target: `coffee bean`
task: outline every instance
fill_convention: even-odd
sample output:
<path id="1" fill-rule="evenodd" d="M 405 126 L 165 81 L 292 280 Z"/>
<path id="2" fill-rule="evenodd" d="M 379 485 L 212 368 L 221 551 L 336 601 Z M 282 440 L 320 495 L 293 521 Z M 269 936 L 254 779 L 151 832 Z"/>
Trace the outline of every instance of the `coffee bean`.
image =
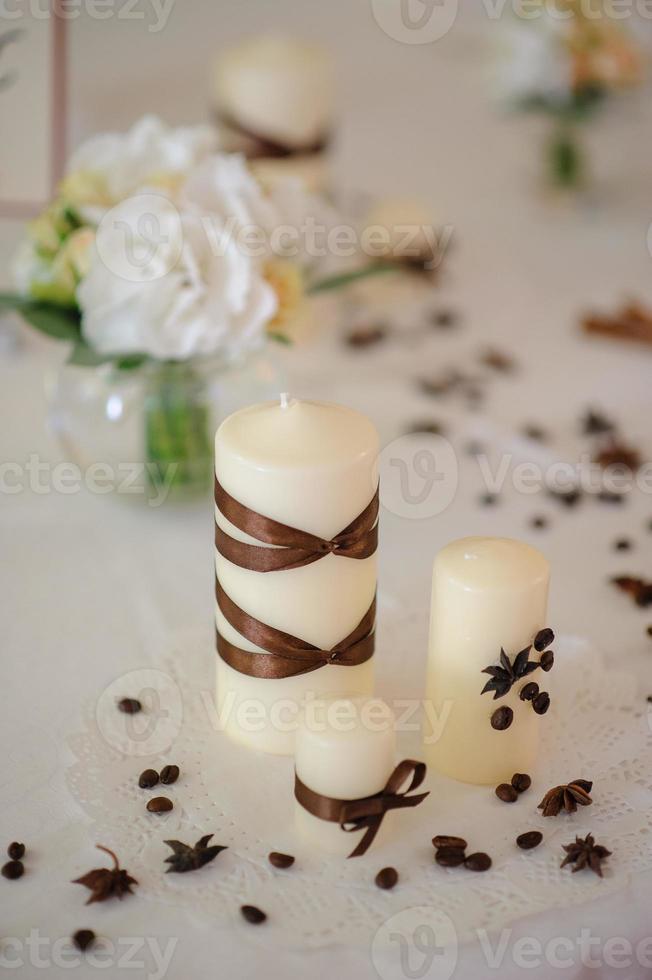
<path id="1" fill-rule="evenodd" d="M 454 848 L 465 850 L 467 846 L 467 842 L 460 837 L 448 835 L 437 835 L 432 840 L 433 846 L 436 848 L 441 848 L 445 847 Z"/>
<path id="2" fill-rule="evenodd" d="M 21 843 L 16 842 L 12 842 L 7 849 L 7 853 L 9 857 L 13 860 L 21 860 L 25 853 L 25 845 Z"/>
<path id="3" fill-rule="evenodd" d="M 513 710 L 508 706 L 505 705 L 495 710 L 491 717 L 491 724 L 492 728 L 498 731 L 506 730 L 512 724 L 513 718 Z"/>
<path id="4" fill-rule="evenodd" d="M 153 788 L 159 781 L 159 775 L 154 769 L 145 769 L 140 775 L 138 783 L 140 788 Z"/>
<path id="5" fill-rule="evenodd" d="M 24 866 L 20 860 L 11 860 L 4 864 L 1 870 L 2 875 L 9 880 L 14 880 L 20 878 L 24 872 Z"/>
<path id="6" fill-rule="evenodd" d="M 467 869 L 474 871 L 483 872 L 489 869 L 492 863 L 490 856 L 483 852 L 478 852 L 468 856 L 464 862 Z"/>
<path id="7" fill-rule="evenodd" d="M 508 803 L 514 803 L 518 797 L 518 792 L 512 785 L 504 783 L 496 787 L 495 792 L 496 796 L 502 801 Z"/>
<path id="8" fill-rule="evenodd" d="M 531 526 L 536 529 L 545 529 L 548 525 L 548 521 L 546 517 L 542 516 L 536 516 L 531 519 Z"/>
<path id="9" fill-rule="evenodd" d="M 627 551 L 631 549 L 632 545 L 631 540 L 622 538 L 615 541 L 614 545 L 614 549 L 618 551 Z"/>
<path id="10" fill-rule="evenodd" d="M 165 797 L 154 797 L 147 804 L 147 811 L 154 813 L 162 813 L 171 811 L 173 808 L 173 802 L 169 799 Z"/>
<path id="11" fill-rule="evenodd" d="M 128 714 L 134 714 L 139 712 L 143 709 L 141 703 L 137 699 L 129 698 L 123 698 L 118 701 L 118 707 L 121 712 Z"/>
<path id="12" fill-rule="evenodd" d="M 268 860 L 273 866 L 279 869 L 286 869 L 293 865 L 295 860 L 293 856 L 278 852 L 271 852 L 268 856 Z"/>
<path id="13" fill-rule="evenodd" d="M 518 694 L 521 701 L 530 701 L 534 699 L 539 692 L 539 687 L 537 683 L 532 681 L 525 684 Z"/>
<path id="14" fill-rule="evenodd" d="M 465 857 L 465 853 L 462 848 L 452 847 L 440 847 L 435 854 L 435 860 L 440 866 L 447 867 L 456 867 L 464 863 Z"/>
<path id="15" fill-rule="evenodd" d="M 75 946 L 82 951 L 86 950 L 95 940 L 95 933 L 89 929 L 80 929 L 73 935 L 72 940 Z"/>
<path id="16" fill-rule="evenodd" d="M 166 785 L 170 785 L 176 782 L 179 777 L 180 773 L 179 767 L 175 765 L 167 765 L 160 771 L 160 782 Z"/>
<path id="17" fill-rule="evenodd" d="M 547 672 L 551 670 L 554 664 L 554 652 L 551 650 L 547 650 L 541 654 L 539 664 L 541 669 Z"/>
<path id="18" fill-rule="evenodd" d="M 392 867 L 387 867 L 379 871 L 375 878 L 375 883 L 379 888 L 387 890 L 393 888 L 398 881 L 398 872 Z"/>
<path id="19" fill-rule="evenodd" d="M 542 715 L 548 711 L 550 704 L 550 695 L 546 692 L 540 692 L 532 702 L 533 708 L 537 714 Z"/>
<path id="20" fill-rule="evenodd" d="M 527 850 L 537 847 L 543 841 L 543 836 L 541 832 L 537 831 L 529 831 L 531 832 L 526 832 L 520 835 L 516 838 L 516 843 L 519 848 Z"/>
<path id="21" fill-rule="evenodd" d="M 531 785 L 531 778 L 528 774 L 520 773 L 516 773 L 512 776 L 511 783 L 512 787 L 520 794 L 529 789 Z"/>
<path id="22" fill-rule="evenodd" d="M 547 648 L 554 640 L 554 633 L 552 629 L 548 628 L 544 628 L 537 633 L 534 639 L 534 647 L 537 652 L 541 652 Z"/>
<path id="23" fill-rule="evenodd" d="M 254 906 L 250 905 L 243 905 L 240 909 L 241 913 L 246 920 L 248 922 L 252 924 L 262 924 L 267 918 L 266 914 L 261 910 Z"/>

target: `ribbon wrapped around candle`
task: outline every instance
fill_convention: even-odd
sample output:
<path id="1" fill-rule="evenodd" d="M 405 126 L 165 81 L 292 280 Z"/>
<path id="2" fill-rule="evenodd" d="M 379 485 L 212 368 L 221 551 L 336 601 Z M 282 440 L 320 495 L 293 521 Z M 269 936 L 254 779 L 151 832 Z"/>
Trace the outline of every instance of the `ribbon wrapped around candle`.
<path id="1" fill-rule="evenodd" d="M 426 774 L 426 764 L 412 760 L 403 760 L 393 771 L 383 789 L 378 794 L 354 800 L 341 800 L 317 793 L 307 787 L 295 773 L 295 797 L 300 805 L 315 817 L 326 821 L 339 823 L 342 830 L 349 832 L 365 830 L 364 834 L 348 858 L 364 855 L 371 845 L 379 830 L 385 814 L 391 810 L 416 807 L 428 796 L 429 792 L 408 796 L 422 784 Z M 410 783 L 403 792 L 399 791 L 408 778 Z"/>
<path id="2" fill-rule="evenodd" d="M 266 653 L 260 654 L 243 649 L 228 641 L 216 630 L 217 653 L 233 669 L 250 676 L 276 679 L 304 674 L 330 664 L 353 666 L 364 662 L 372 657 L 374 651 L 375 597 L 363 618 L 354 630 L 330 650 L 323 650 L 296 637 L 265 624 L 245 612 L 229 597 L 216 578 L 215 593 L 219 608 L 227 621 L 235 630 L 252 643 L 264 649 Z"/>
<path id="3" fill-rule="evenodd" d="M 241 531 L 271 547 L 252 545 L 235 539 L 216 523 L 215 530 L 215 546 L 222 556 L 238 566 L 254 571 L 267 572 L 299 568 L 321 559 L 329 554 L 356 559 L 365 559 L 376 551 L 378 542 L 378 523 L 379 495 L 378 488 L 367 507 L 351 523 L 332 539 L 328 540 L 271 519 L 245 506 L 225 491 L 215 477 L 215 502 L 220 512 L 227 520 Z"/>

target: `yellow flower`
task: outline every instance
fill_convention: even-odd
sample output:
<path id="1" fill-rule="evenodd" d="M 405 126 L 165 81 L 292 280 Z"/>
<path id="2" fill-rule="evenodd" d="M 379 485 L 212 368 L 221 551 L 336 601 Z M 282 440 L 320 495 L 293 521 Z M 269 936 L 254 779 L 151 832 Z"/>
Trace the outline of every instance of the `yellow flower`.
<path id="1" fill-rule="evenodd" d="M 67 307 L 75 305 L 77 287 L 82 278 L 87 274 L 90 262 L 90 255 L 95 235 L 92 229 L 86 227 L 78 229 L 70 234 L 50 264 L 42 264 L 36 271 L 30 283 L 30 292 L 35 299 Z"/>
<path id="2" fill-rule="evenodd" d="M 97 205 L 103 207 L 110 207 L 113 202 L 109 194 L 104 176 L 97 172 L 89 170 L 77 170 L 65 176 L 60 183 L 58 189 L 58 194 L 71 208 L 80 208 L 86 205 Z"/>
<path id="3" fill-rule="evenodd" d="M 28 233 L 38 253 L 47 258 L 53 258 L 59 250 L 64 239 L 77 227 L 78 223 L 74 215 L 63 201 L 57 198 L 35 219 L 28 224 Z"/>
<path id="4" fill-rule="evenodd" d="M 264 272 L 265 278 L 276 294 L 278 302 L 278 309 L 273 319 L 269 322 L 267 327 L 268 333 L 281 335 L 290 339 L 297 329 L 299 312 L 304 300 L 304 288 L 302 274 L 298 266 L 290 261 L 279 259 L 273 259 L 266 264 Z"/>

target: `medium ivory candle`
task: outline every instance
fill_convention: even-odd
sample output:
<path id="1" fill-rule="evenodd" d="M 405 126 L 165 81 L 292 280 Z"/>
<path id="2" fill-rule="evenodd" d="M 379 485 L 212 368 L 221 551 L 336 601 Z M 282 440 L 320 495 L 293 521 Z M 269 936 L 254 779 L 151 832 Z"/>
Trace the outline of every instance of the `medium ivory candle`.
<path id="1" fill-rule="evenodd" d="M 377 486 L 378 434 L 367 417 L 342 406 L 293 399 L 283 395 L 278 402 L 256 405 L 232 414 L 218 429 L 215 441 L 215 477 L 228 495 L 246 508 L 289 527 L 330 541 L 371 506 Z M 336 549 L 305 565 L 262 572 L 245 567 L 228 558 L 215 547 L 216 577 L 225 595 L 251 618 L 302 642 L 328 652 L 352 633 L 372 608 L 376 589 L 375 544 L 367 557 L 347 557 Z M 251 676 L 249 653 L 265 653 L 262 674 L 270 663 L 269 643 L 254 642 L 228 620 L 216 602 L 216 627 L 224 640 L 245 651 L 245 673 L 217 657 L 217 699 L 220 722 L 230 736 L 254 748 L 277 754 L 292 754 L 299 710 L 307 697 L 338 693 L 367 694 L 373 689 L 373 659 L 347 666 L 335 661 L 308 672 L 283 677 Z M 233 539 L 265 548 L 277 546 L 262 543 L 259 536 L 243 532 L 216 507 L 216 524 Z"/>
<path id="2" fill-rule="evenodd" d="M 536 759 L 539 737 L 539 718 L 532 701 L 521 700 L 520 693 L 526 683 L 536 682 L 544 691 L 546 674 L 539 668 L 513 682 L 508 692 L 494 700 L 494 691 L 480 694 L 491 675 L 482 672 L 489 666 L 499 668 L 501 647 L 512 665 L 517 654 L 528 647 L 545 624 L 550 565 L 541 553 L 525 543 L 505 538 L 470 537 L 450 543 L 434 558 L 427 691 L 437 722 L 425 729 L 428 762 L 439 772 L 465 782 L 494 785 L 509 780 L 515 772 L 529 772 Z M 511 723 L 501 731 L 491 726 L 493 714 L 504 707 L 503 720 L 513 713 Z M 539 662 L 540 654 L 533 648 L 527 658 Z"/>
<path id="3" fill-rule="evenodd" d="M 295 768 L 297 778 L 315 793 L 339 800 L 355 800 L 378 793 L 384 788 L 395 766 L 396 754 L 394 717 L 388 705 L 380 699 L 359 697 L 351 699 L 344 698 L 322 699 L 311 702 L 302 716 L 296 739 Z M 302 835 L 329 853 L 347 857 L 360 841 L 365 831 L 344 832 L 338 823 L 322 819 L 307 811 L 299 802 L 295 801 L 296 827 Z M 384 818 L 374 845 L 386 837 L 395 814 L 389 814 Z"/>

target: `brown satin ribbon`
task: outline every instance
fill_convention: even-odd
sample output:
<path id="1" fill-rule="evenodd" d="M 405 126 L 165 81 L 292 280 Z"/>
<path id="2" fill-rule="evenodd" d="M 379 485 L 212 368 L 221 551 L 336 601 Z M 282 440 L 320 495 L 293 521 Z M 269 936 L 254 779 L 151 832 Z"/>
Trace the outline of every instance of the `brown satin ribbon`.
<path id="1" fill-rule="evenodd" d="M 268 157 L 283 158 L 316 154 L 326 149 L 330 141 L 329 136 L 325 135 L 310 143 L 303 146 L 292 146 L 250 130 L 224 111 L 217 111 L 216 116 L 218 122 L 242 136 L 253 143 L 254 147 L 246 152 L 246 156 L 250 159 L 264 158 Z"/>
<path id="2" fill-rule="evenodd" d="M 356 800 L 342 800 L 321 795 L 308 788 L 295 773 L 295 797 L 301 806 L 313 815 L 321 819 L 339 824 L 342 830 L 352 832 L 365 829 L 365 833 L 348 858 L 362 856 L 371 845 L 387 812 L 391 810 L 416 807 L 430 794 L 427 792 L 411 796 L 407 795 L 422 784 L 426 774 L 426 767 L 424 763 L 411 760 L 405 760 L 398 764 L 390 776 L 383 790 L 374 795 Z M 400 788 L 410 778 L 410 783 L 403 792 L 399 792 Z"/>
<path id="3" fill-rule="evenodd" d="M 215 531 L 215 545 L 220 554 L 234 564 L 253 571 L 266 572 L 299 568 L 321 559 L 330 554 L 356 559 L 364 559 L 376 552 L 378 541 L 378 523 L 379 495 L 377 490 L 367 507 L 343 530 L 331 540 L 325 539 L 274 520 L 258 513 L 242 504 L 226 492 L 215 477 L 215 502 L 221 514 L 238 529 L 256 539 L 274 547 L 263 547 L 236 540 L 216 524 Z"/>
<path id="4" fill-rule="evenodd" d="M 364 662 L 373 656 L 375 639 L 374 630 L 376 603 L 375 597 L 358 626 L 345 638 L 329 650 L 323 650 L 296 637 L 263 623 L 244 611 L 229 597 L 216 578 L 215 591 L 217 603 L 226 620 L 238 633 L 257 646 L 267 651 L 263 654 L 242 649 L 233 644 L 216 631 L 217 652 L 222 659 L 235 670 L 251 676 L 269 679 L 278 679 L 307 673 L 327 665 L 354 666 Z"/>

